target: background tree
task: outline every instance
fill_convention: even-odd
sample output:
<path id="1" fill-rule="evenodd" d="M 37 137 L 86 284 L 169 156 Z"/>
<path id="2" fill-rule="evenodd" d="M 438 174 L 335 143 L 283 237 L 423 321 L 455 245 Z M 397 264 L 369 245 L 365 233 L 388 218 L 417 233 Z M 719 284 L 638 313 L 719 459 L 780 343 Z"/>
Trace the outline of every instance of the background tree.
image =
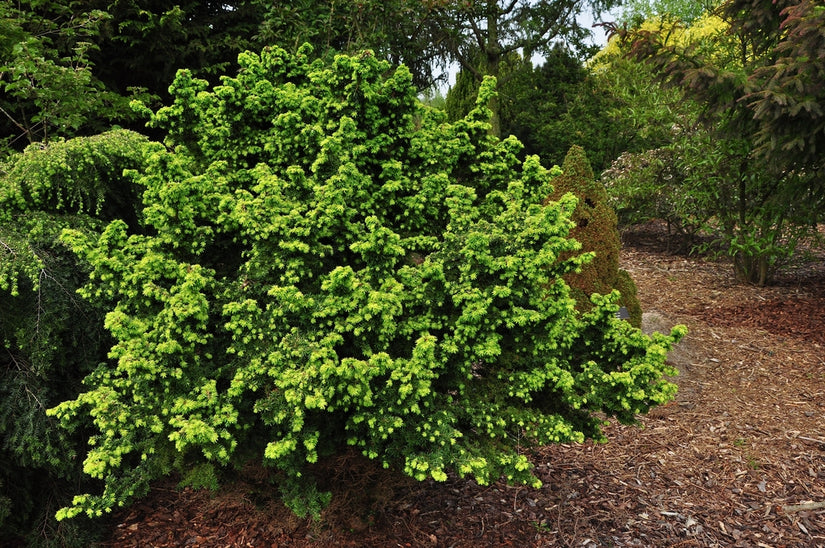
<path id="1" fill-rule="evenodd" d="M 472 75 L 478 83 L 486 75 L 496 76 L 501 86 L 505 86 L 508 74 L 501 70 L 502 63 L 516 54 L 527 60 L 531 59 L 534 54 L 549 54 L 557 43 L 563 42 L 573 51 L 580 52 L 583 58 L 593 51 L 585 45 L 585 39 L 590 35 L 590 31 L 581 26 L 577 18 L 584 9 L 589 8 L 598 13 L 615 5 L 614 0 L 538 0 L 475 0 L 434 2 L 438 7 L 434 34 L 451 61 L 459 63 L 460 69 Z M 501 135 L 499 100 L 494 97 L 490 106 L 493 115 L 491 132 L 495 135 Z"/>
<path id="2" fill-rule="evenodd" d="M 259 38 L 263 44 L 277 44 L 292 52 L 305 43 L 312 43 L 317 55 L 331 60 L 335 53 L 355 53 L 368 49 L 380 58 L 389 61 L 394 67 L 403 64 L 412 72 L 415 85 L 422 90 L 432 87 L 434 83 L 445 79 L 448 61 L 442 38 L 437 35 L 437 18 L 442 1 L 401 0 L 365 0 L 356 2 L 336 0 L 302 1 L 288 3 L 256 2 L 265 7 L 265 15 L 259 30 Z"/>
<path id="3" fill-rule="evenodd" d="M 526 153 L 540 155 L 548 165 L 561 165 L 572 146 L 584 147 L 595 172 L 600 173 L 622 151 L 630 146 L 629 139 L 633 134 L 612 114 L 621 108 L 621 103 L 601 85 L 596 76 L 581 60 L 565 47 L 559 45 L 546 55 L 542 64 L 525 70 L 505 83 L 501 92 L 502 120 L 503 133 L 516 135 L 524 144 Z"/>
<path id="4" fill-rule="evenodd" d="M 614 139 L 621 146 L 620 153 L 600 175 L 622 225 L 640 224 L 653 220 L 665 220 L 669 235 L 678 235 L 677 244 L 682 252 L 691 252 L 697 233 L 706 228 L 715 206 L 703 203 L 699 197 L 707 195 L 699 189 L 694 193 L 686 183 L 696 169 L 680 161 L 685 144 L 706 130 L 698 121 L 702 111 L 701 106 L 688 98 L 677 88 L 662 86 L 650 66 L 627 55 L 631 43 L 616 36 L 587 63 L 595 87 L 613 100 L 607 114 L 612 128 L 617 132 Z M 671 31 L 670 40 L 682 43 L 689 43 L 717 30 L 705 17 L 684 26 L 675 26 L 671 19 L 666 22 L 657 16 L 643 23 L 641 29 L 658 29 L 665 23 Z M 701 181 L 708 172 L 703 170 L 692 180 Z"/>
<path id="5" fill-rule="evenodd" d="M 761 284 L 767 283 L 780 264 L 792 254 L 799 239 L 809 235 L 821 211 L 821 194 L 815 164 L 804 170 L 771 169 L 772 161 L 757 144 L 760 123 L 745 98 L 754 74 L 770 61 L 773 49 L 769 41 L 749 35 L 744 29 L 751 23 L 731 25 L 719 18 L 706 17 L 682 31 L 672 23 L 658 23 L 657 28 L 642 27 L 634 33 L 632 50 L 637 59 L 644 59 L 660 79 L 700 105 L 699 128 L 681 135 L 673 146 L 685 177 L 682 189 L 706 208 L 707 230 L 719 235 L 724 249 L 733 257 L 736 276 L 741 280 Z M 778 40 L 778 33 L 763 25 L 753 31 L 761 36 L 766 30 Z M 763 23 L 779 19 L 779 14 L 766 12 Z"/>
<path id="6" fill-rule="evenodd" d="M 103 11 L 89 9 L 73 10 L 76 6 L 60 2 L 15 1 L 0 3 L 0 137 L 4 151 L 19 150 L 36 141 L 45 143 L 51 138 L 93 133 L 110 127 L 113 122 L 133 119 L 133 114 L 128 108 L 128 100 L 106 88 L 94 75 L 92 57 L 101 24 L 108 16 Z"/>
<path id="7" fill-rule="evenodd" d="M 564 46 L 558 44 L 546 56 L 542 64 L 537 66 L 515 53 L 500 64 L 501 82 L 497 87 L 501 112 L 500 119 L 502 135 L 514 135 L 523 143 L 525 155 L 538 154 L 546 166 L 561 165 L 571 145 L 587 146 L 595 170 L 600 173 L 618 154 L 634 145 L 645 132 L 628 123 L 629 118 L 615 115 L 630 106 L 603 82 L 603 76 L 590 70 L 580 59 Z M 480 84 L 470 72 L 460 71 L 457 75 L 455 84 L 447 93 L 446 110 L 451 120 L 457 120 L 464 116 L 473 108 Z"/>
<path id="8" fill-rule="evenodd" d="M 160 0 L 87 0 L 83 4 L 105 15 L 100 25 L 94 51 L 90 53 L 95 76 L 111 90 L 122 95 L 128 95 L 131 89 L 143 89 L 165 101 L 169 99 L 168 88 L 178 69 L 187 68 L 204 77 L 215 77 L 236 68 L 237 55 L 247 49 L 259 49 L 262 45 L 259 27 L 265 16 L 266 11 L 262 4 L 250 0 L 194 1 L 172 3 Z"/>
<path id="9" fill-rule="evenodd" d="M 631 25 L 655 18 L 663 19 L 676 20 L 689 24 L 711 11 L 719 5 L 720 0 L 627 0 L 621 4 L 621 13 L 619 17 L 619 23 Z"/>
<path id="10" fill-rule="evenodd" d="M 756 153 L 763 157 L 779 174 L 794 170 L 810 172 L 812 176 L 810 180 L 803 178 L 800 182 L 811 187 L 811 198 L 820 204 L 825 195 L 823 153 L 825 146 L 825 78 L 825 11 L 820 3 L 808 0 L 791 2 L 760 2 L 753 5 L 731 0 L 723 4 L 723 14 L 730 20 L 732 34 L 745 35 L 754 43 L 754 51 L 769 50 L 762 61 L 763 66 L 756 66 L 748 75 L 741 102 L 753 116 L 757 124 L 755 135 Z M 772 24 L 766 28 L 756 28 L 751 25 L 754 20 L 767 20 Z"/>

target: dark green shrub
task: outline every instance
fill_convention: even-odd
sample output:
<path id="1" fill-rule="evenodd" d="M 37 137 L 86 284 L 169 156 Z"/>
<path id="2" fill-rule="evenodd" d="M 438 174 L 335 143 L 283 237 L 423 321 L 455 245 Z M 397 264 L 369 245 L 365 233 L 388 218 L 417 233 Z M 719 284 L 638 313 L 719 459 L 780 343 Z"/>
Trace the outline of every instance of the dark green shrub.
<path id="1" fill-rule="evenodd" d="M 617 290 L 621 291 L 620 304 L 629 310 L 631 323 L 637 327 L 641 327 L 641 309 L 637 299 L 635 285 L 629 275 L 619 269 L 619 258 L 621 243 L 617 227 L 617 217 L 610 205 L 606 191 L 602 184 L 594 180 L 594 175 L 584 149 L 574 145 L 569 150 L 562 167 L 562 175 L 553 180 L 554 191 L 548 199 L 557 200 L 567 193 L 571 193 L 579 199 L 573 215 L 574 227 L 569 234 L 582 244 L 582 250 L 594 253 L 594 258 L 579 270 L 565 275 L 564 279 L 572 289 L 581 310 L 589 310 L 592 306 L 590 296 L 594 293 L 605 295 Z"/>
<path id="2" fill-rule="evenodd" d="M 46 409 L 76 396 L 82 391 L 81 381 L 105 359 L 112 342 L 103 328 L 104 313 L 79 297 L 75 291 L 87 282 L 88 266 L 59 241 L 63 229 L 71 229 L 91 236 L 104 227 L 100 219 L 135 218 L 134 203 L 130 207 L 124 202 L 138 194 L 122 176 L 123 168 L 138 168 L 146 139 L 130 132 L 113 132 L 103 135 L 29 147 L 0 170 L 0 540 L 23 538 L 35 545 L 89 546 L 91 531 L 83 529 L 83 523 L 57 523 L 53 516 L 60 507 L 69 503 L 79 484 L 91 488 L 92 480 L 82 473 L 82 457 L 91 421 L 83 419 L 74 435 L 59 427 L 55 418 L 46 416 Z"/>
<path id="3" fill-rule="evenodd" d="M 673 397 L 675 386 L 663 379 L 666 352 L 682 331 L 650 338 L 615 318 L 613 297 L 597 297 L 590 312 L 579 314 L 562 277 L 585 259 L 559 260 L 578 245 L 567 236 L 576 199 L 570 195 L 543 205 L 553 178 L 534 156 L 518 161 L 519 142 L 490 137 L 487 105 L 495 86 L 491 79 L 482 84 L 476 108 L 464 119 L 448 124 L 444 114 L 419 104 L 407 69 L 392 70 L 372 55 L 338 56 L 330 66 L 310 59 L 307 48 L 295 55 L 271 49 L 240 56 L 241 71 L 214 88 L 181 70 L 172 86 L 174 104 L 153 114 L 151 123 L 169 131 L 168 148 L 157 148 L 136 178 L 144 189 L 146 235 L 130 235 L 120 220 L 109 224 L 98 239 L 71 231 L 64 238 L 94 269 L 82 295 L 108 309 L 106 325 L 114 340 L 109 360 L 87 377 L 85 392 L 49 411 L 69 427 L 92 418 L 96 430 L 83 469 L 106 487 L 80 495 L 59 516 L 100 515 L 142 493 L 151 480 L 176 468 L 235 465 L 252 455 L 285 472 L 281 488 L 296 511 L 315 512 L 324 498 L 306 472 L 310 463 L 352 447 L 369 457 L 418 479 L 446 480 L 448 469 L 486 484 L 502 476 L 512 482 L 539 485 L 523 450 L 532 445 L 600 438 L 604 415 L 626 422 Z"/>

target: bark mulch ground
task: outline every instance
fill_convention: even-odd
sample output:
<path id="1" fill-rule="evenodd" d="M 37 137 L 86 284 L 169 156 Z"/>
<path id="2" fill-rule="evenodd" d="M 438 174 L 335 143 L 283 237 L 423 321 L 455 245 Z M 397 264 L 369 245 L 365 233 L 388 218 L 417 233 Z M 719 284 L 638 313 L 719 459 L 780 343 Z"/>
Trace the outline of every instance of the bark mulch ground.
<path id="1" fill-rule="evenodd" d="M 800 264 L 786 272 L 772 287 L 760 288 L 735 283 L 729 264 L 668 254 L 658 231 L 651 227 L 626 235 L 622 261 L 637 283 L 648 329 L 664 330 L 677 323 L 686 324 L 691 331 L 670 358 L 680 371 L 677 400 L 641 418 L 641 427 L 608 425 L 609 444 L 560 445 L 540 449 L 532 457 L 544 486 L 539 490 L 497 484 L 482 488 L 471 481 L 415 482 L 378 469 L 356 455 L 344 455 L 324 466 L 334 498 L 320 525 L 293 517 L 280 504 L 259 470 L 251 469 L 220 494 L 176 488 L 174 481 L 160 482 L 144 500 L 116 515 L 105 546 L 165 547 L 180 546 L 219 547 L 433 546 L 456 547 L 501 546 L 599 546 L 798 547 L 825 546 L 825 256 Z"/>

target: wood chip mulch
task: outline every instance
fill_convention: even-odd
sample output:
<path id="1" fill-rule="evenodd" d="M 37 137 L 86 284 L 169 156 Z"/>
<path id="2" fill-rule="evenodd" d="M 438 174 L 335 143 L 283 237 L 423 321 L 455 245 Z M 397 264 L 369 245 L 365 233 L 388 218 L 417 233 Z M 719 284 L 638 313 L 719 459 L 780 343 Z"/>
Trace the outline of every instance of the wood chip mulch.
<path id="1" fill-rule="evenodd" d="M 825 546 L 825 256 L 788 272 L 775 286 L 760 288 L 735 283 L 729 264 L 668 254 L 658 245 L 661 235 L 648 233 L 626 238 L 622 261 L 637 282 L 647 328 L 664 330 L 679 322 L 691 331 L 670 358 L 680 371 L 677 399 L 641 418 L 641 427 L 608 425 L 608 444 L 558 445 L 536 451 L 532 458 L 544 486 L 538 490 L 497 484 L 483 488 L 471 481 L 415 482 L 384 472 L 352 454 L 328 465 L 334 501 L 319 525 L 295 518 L 276 502 L 277 491 L 249 473 L 219 495 L 177 488 L 172 480 L 160 482 L 144 500 L 114 516 L 104 547 L 232 547 L 422 546 L 467 547 L 489 546 L 792 547 Z"/>

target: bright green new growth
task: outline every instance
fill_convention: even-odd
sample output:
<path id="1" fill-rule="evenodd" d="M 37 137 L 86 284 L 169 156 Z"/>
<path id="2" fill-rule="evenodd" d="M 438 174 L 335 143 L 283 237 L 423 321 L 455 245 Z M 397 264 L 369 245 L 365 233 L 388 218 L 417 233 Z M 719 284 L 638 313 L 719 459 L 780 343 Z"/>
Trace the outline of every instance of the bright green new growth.
<path id="1" fill-rule="evenodd" d="M 142 492 L 148 481 L 177 467 L 208 463 L 227 464 L 255 454 L 293 479 L 284 491 L 318 494 L 302 474 L 307 464 L 349 445 L 416 478 L 444 480 L 450 470 L 486 483 L 503 476 L 510 482 L 539 485 L 522 450 L 533 445 L 601 437 L 599 411 L 625 422 L 672 398 L 677 387 L 664 380 L 666 351 L 684 332 L 648 337 L 614 317 L 616 295 L 596 299 L 593 311 L 580 315 L 561 276 L 580 265 L 583 259 L 558 260 L 579 245 L 567 237 L 576 200 L 570 194 L 543 206 L 553 178 L 534 156 L 518 162 L 519 142 L 489 137 L 486 105 L 495 88 L 493 79 L 482 85 L 476 109 L 453 125 L 417 101 L 407 69 L 394 70 L 369 54 L 337 57 L 331 66 L 310 61 L 307 48 L 294 55 L 271 49 L 240 56 L 241 71 L 213 89 L 181 70 L 172 87 L 175 103 L 153 114 L 152 123 L 169 131 L 168 150 L 157 149 L 136 179 L 144 188 L 146 235 L 129 235 L 124 222 L 112 222 L 97 240 L 69 231 L 64 239 L 95 267 L 83 296 L 110 307 L 105 323 L 116 342 L 106 363 L 87 379 L 88 391 L 50 411 L 68 425 L 90 413 L 98 430 L 85 463 L 85 472 L 106 482 L 102 495 L 80 495 L 59 517 L 100 514 Z M 293 508 L 313 506 L 293 499 Z"/>

